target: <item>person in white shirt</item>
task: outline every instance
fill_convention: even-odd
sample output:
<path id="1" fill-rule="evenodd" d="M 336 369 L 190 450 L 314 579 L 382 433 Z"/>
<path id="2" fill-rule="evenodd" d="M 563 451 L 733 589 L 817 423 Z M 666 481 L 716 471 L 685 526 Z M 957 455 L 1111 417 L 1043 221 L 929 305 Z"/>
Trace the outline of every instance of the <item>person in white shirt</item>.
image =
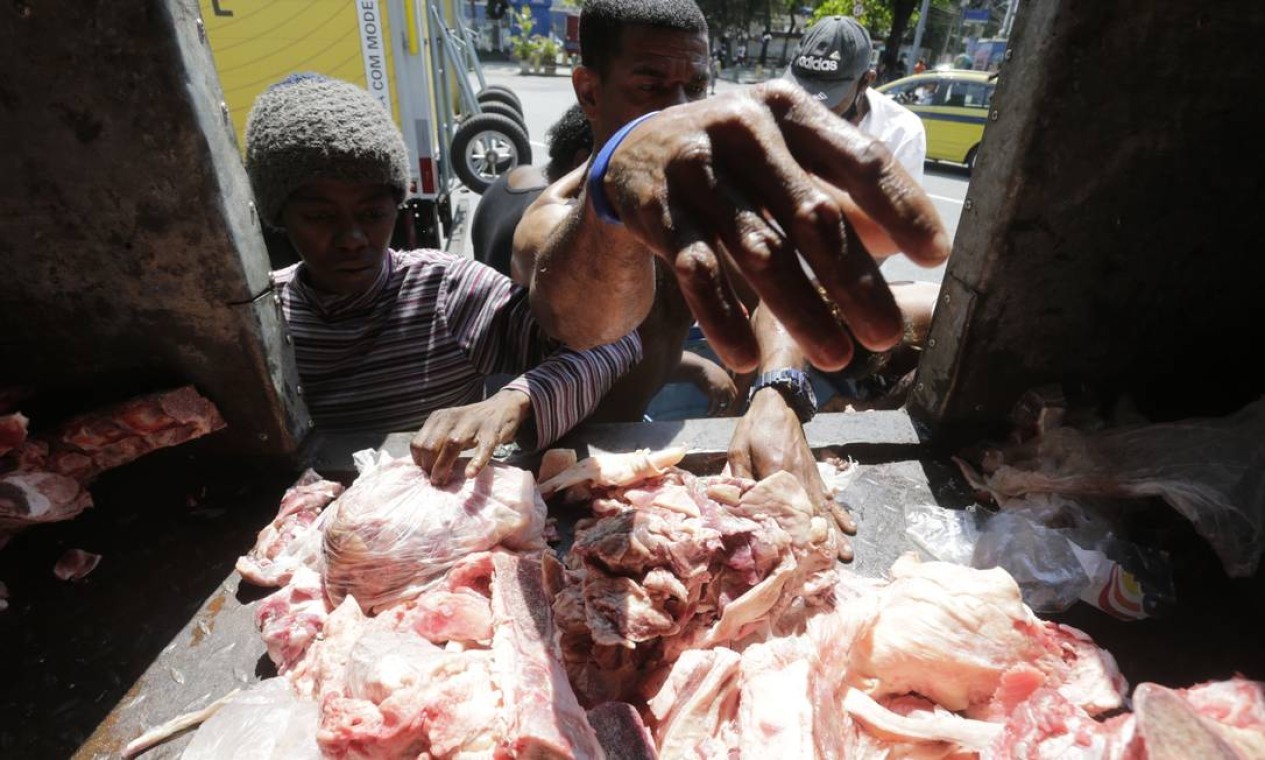
<path id="1" fill-rule="evenodd" d="M 878 75 L 870 66 L 872 44 L 869 34 L 859 22 L 848 16 L 831 16 L 820 19 L 805 33 L 785 74 L 786 79 L 796 82 L 832 111 L 865 133 L 882 141 L 907 172 L 921 184 L 926 153 L 926 133 L 919 116 L 871 87 Z"/>

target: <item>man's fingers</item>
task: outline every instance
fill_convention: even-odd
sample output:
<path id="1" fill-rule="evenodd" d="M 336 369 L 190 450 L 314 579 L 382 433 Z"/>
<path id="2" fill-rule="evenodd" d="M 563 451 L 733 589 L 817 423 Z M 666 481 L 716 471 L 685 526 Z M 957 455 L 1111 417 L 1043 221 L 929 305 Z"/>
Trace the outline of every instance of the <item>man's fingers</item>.
<path id="1" fill-rule="evenodd" d="M 857 524 L 849 511 L 835 500 L 831 498 L 828 502 L 828 507 L 835 521 L 843 532 L 850 534 L 855 534 L 857 530 Z"/>
<path id="2" fill-rule="evenodd" d="M 745 197 L 732 188 L 725 187 L 704 197 L 692 199 L 689 205 L 694 214 L 706 221 L 715 232 L 729 257 L 758 293 L 762 301 L 778 318 L 803 351 L 808 360 L 822 369 L 833 370 L 845 366 L 852 356 L 851 339 L 808 279 L 784 236 L 770 225 Z"/>
<path id="3" fill-rule="evenodd" d="M 464 472 L 466 478 L 475 478 L 492 458 L 498 441 L 491 435 L 479 435 L 474 453 L 467 465 Z"/>
<path id="4" fill-rule="evenodd" d="M 454 464 L 467 444 L 461 435 L 451 434 L 442 442 L 430 471 L 431 482 L 436 485 L 443 485 L 450 480 Z"/>
<path id="5" fill-rule="evenodd" d="M 410 442 L 410 449 L 415 464 L 428 473 L 432 470 L 436 459 L 446 437 L 450 426 L 443 411 L 439 411 L 432 414 Z"/>
<path id="6" fill-rule="evenodd" d="M 740 443 L 738 446 L 731 446 L 728 452 L 728 464 L 733 477 L 754 479 L 750 450 L 746 445 Z"/>
<path id="7" fill-rule="evenodd" d="M 903 327 L 901 312 L 875 260 L 870 256 L 853 228 L 847 227 L 845 231 L 845 252 L 839 256 L 822 256 L 811 259 L 811 263 L 827 296 L 839 306 L 854 338 L 871 351 L 885 351 L 899 342 Z"/>
<path id="8" fill-rule="evenodd" d="M 818 103 L 791 88 L 775 83 L 765 89 L 766 100 L 780 124 L 785 141 L 798 162 L 828 182 L 846 191 L 859 208 L 889 234 L 896 246 L 912 260 L 924 266 L 935 266 L 946 260 L 951 249 L 951 242 L 930 199 L 893 157 L 881 142 L 862 133 L 850 124 L 836 117 Z"/>
<path id="9" fill-rule="evenodd" d="M 838 548 L 837 555 L 840 561 L 847 563 L 852 561 L 854 557 L 853 547 L 850 540 L 840 534 L 838 537 Z"/>
<path id="10" fill-rule="evenodd" d="M 810 355 L 809 359 L 823 369 L 837 369 L 842 358 L 828 350 L 810 351 L 800 336 L 816 334 L 811 324 L 821 324 L 820 312 L 809 316 L 792 305 L 805 303 L 804 287 L 796 287 L 801 271 L 793 253 L 802 254 L 830 298 L 837 304 L 855 337 L 870 350 L 886 350 L 900 337 L 900 314 L 875 262 L 846 222 L 843 203 L 852 201 L 847 194 L 802 169 L 781 135 L 764 135 L 758 130 L 717 130 L 713 137 L 715 151 L 745 156 L 743 161 L 728 162 L 723 169 L 739 208 L 747 207 L 748 221 L 739 220 L 739 240 L 725 238 L 725 244 L 751 278 L 776 315 Z M 774 250 L 769 266 L 778 268 L 778 276 L 761 275 L 761 247 Z M 775 283 L 789 288 L 781 304 L 765 295 Z M 761 208 L 774 219 L 779 230 L 764 222 Z M 817 339 L 839 340 L 822 331 Z M 720 220 L 715 220 L 722 232 L 730 228 Z M 792 325 L 797 316 L 810 325 Z"/>
<path id="11" fill-rule="evenodd" d="M 710 346 L 725 364 L 740 372 L 754 370 L 758 364 L 759 348 L 747 314 L 724 275 L 715 251 L 699 235 L 691 223 L 682 220 L 678 228 L 678 251 L 673 261 L 673 265 L 683 298 L 693 313 Z"/>

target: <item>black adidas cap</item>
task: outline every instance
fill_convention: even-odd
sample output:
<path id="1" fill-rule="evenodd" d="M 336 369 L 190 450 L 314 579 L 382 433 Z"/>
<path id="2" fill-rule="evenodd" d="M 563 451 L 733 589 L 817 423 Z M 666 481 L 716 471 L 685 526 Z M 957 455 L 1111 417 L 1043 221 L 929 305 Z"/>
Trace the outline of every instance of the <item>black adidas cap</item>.
<path id="1" fill-rule="evenodd" d="M 794 57 L 784 77 L 797 83 L 831 110 L 839 105 L 850 88 L 870 68 L 871 40 L 867 31 L 853 17 L 831 16 L 820 20 L 807 30 L 798 44 Z"/>

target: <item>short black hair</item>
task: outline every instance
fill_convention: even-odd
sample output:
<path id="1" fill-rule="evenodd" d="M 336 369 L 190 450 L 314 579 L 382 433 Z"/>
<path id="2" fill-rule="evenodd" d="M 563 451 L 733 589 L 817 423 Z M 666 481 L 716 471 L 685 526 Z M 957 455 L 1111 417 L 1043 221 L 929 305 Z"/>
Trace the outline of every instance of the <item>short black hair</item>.
<path id="1" fill-rule="evenodd" d="M 709 25 L 694 0 L 588 0 L 582 9 L 579 29 L 582 64 L 597 71 L 603 79 L 609 72 L 611 61 L 620 54 L 620 35 L 623 28 L 632 25 L 645 25 L 687 32 L 707 34 Z"/>
<path id="2" fill-rule="evenodd" d="M 568 108 L 556 123 L 550 126 L 546 134 L 548 146 L 549 161 L 545 169 L 546 178 L 553 183 L 575 168 L 574 160 L 577 153 L 582 150 L 592 152 L 593 142 L 593 134 L 591 126 L 581 106 L 577 103 Z"/>

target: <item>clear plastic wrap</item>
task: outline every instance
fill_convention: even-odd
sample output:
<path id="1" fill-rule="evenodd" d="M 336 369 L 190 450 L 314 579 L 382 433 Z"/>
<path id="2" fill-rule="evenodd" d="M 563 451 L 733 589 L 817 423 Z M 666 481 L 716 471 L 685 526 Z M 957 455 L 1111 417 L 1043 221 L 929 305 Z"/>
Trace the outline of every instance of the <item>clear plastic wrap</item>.
<path id="1" fill-rule="evenodd" d="M 545 506 L 530 472 L 493 463 L 472 479 L 457 478 L 442 487 L 431 485 L 428 475 L 409 460 L 382 455 L 377 460 L 359 457 L 356 463 L 365 465 L 355 483 L 332 505 L 324 538 L 325 579 L 328 597 L 335 606 L 348 596 L 354 596 L 367 613 L 415 595 L 439 578 L 462 557 L 499 546 L 516 551 L 544 550 Z"/>
<path id="2" fill-rule="evenodd" d="M 316 701 L 302 700 L 293 694 L 285 678 L 272 678 L 264 681 L 233 698 L 201 726 L 181 756 L 183 760 L 320 760 L 321 756 L 316 740 L 320 710 Z"/>
<path id="3" fill-rule="evenodd" d="M 1035 494 L 1025 498 L 1008 500 L 999 513 L 989 513 L 975 507 L 959 510 L 924 504 L 907 505 L 904 510 L 908 536 L 924 552 L 932 558 L 982 569 L 1000 567 L 1006 570 L 1021 588 L 1025 604 L 1039 612 L 1058 612 L 1081 600 L 1124 620 L 1163 615 L 1174 599 L 1169 562 L 1164 554 L 1121 540 L 1112 533 L 1111 523 L 1101 516 L 1113 508 L 1090 500 L 1075 500 L 1051 494 Z"/>

